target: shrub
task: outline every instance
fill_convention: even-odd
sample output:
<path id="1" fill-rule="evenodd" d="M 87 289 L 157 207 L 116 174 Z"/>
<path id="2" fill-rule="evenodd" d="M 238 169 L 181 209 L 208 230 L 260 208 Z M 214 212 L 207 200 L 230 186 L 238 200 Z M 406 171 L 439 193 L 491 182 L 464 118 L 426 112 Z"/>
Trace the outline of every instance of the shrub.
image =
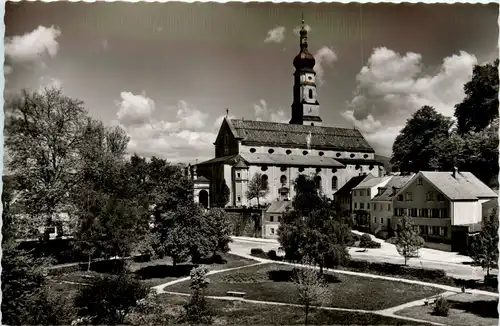
<path id="1" fill-rule="evenodd" d="M 358 234 L 354 233 L 351 232 L 351 236 L 354 241 L 358 241 L 360 240 L 360 236 Z"/>
<path id="2" fill-rule="evenodd" d="M 365 233 L 366 234 L 364 234 L 360 237 L 360 241 L 363 242 L 367 242 L 372 241 L 371 238 L 371 236 L 370 235 Z"/>
<path id="3" fill-rule="evenodd" d="M 397 240 L 396 237 L 392 237 L 388 239 L 387 238 L 386 242 L 392 244 L 396 244 Z"/>
<path id="4" fill-rule="evenodd" d="M 362 242 L 360 243 L 360 247 L 369 248 L 381 248 L 381 244 L 378 242 L 371 240 L 367 242 Z"/>
<path id="5" fill-rule="evenodd" d="M 205 277 L 208 271 L 206 267 L 199 267 L 193 269 L 190 274 L 191 280 L 190 288 L 192 289 L 190 300 L 184 307 L 184 313 L 179 320 L 183 323 L 189 323 L 190 325 L 201 324 L 211 324 L 213 320 L 213 312 L 205 297 L 205 291 L 210 281 Z"/>
<path id="6" fill-rule="evenodd" d="M 272 260 L 277 260 L 277 254 L 275 250 L 269 250 L 267 254 L 267 257 Z"/>
<path id="7" fill-rule="evenodd" d="M 448 316 L 449 314 L 449 305 L 448 301 L 444 298 L 443 297 L 439 297 L 436 302 L 435 305 L 434 310 L 434 314 L 438 315 L 439 316 Z"/>
<path id="8" fill-rule="evenodd" d="M 263 258 L 268 258 L 268 257 L 264 251 L 260 248 L 252 248 L 251 251 L 251 255 L 256 257 Z"/>

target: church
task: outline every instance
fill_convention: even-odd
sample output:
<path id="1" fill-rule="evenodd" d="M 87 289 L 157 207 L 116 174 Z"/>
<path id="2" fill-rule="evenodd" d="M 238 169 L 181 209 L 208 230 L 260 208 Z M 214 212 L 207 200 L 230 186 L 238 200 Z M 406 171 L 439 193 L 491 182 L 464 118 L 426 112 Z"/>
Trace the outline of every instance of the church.
<path id="1" fill-rule="evenodd" d="M 355 176 L 370 174 L 376 177 L 384 175 L 383 163 L 375 161 L 375 151 L 358 130 L 353 129 L 323 126 L 321 117 L 316 83 L 315 58 L 308 50 L 307 34 L 303 20 L 300 32 L 300 53 L 292 60 L 295 68 L 293 92 L 293 102 L 291 106 L 291 120 L 287 123 L 281 123 L 224 118 L 215 141 L 215 158 L 199 163 L 190 169 L 195 186 L 195 199 L 206 207 L 211 207 L 224 182 L 228 186 L 230 193 L 228 207 L 251 207 L 257 204 L 256 198 L 250 201 L 246 195 L 249 183 L 255 174 L 259 173 L 269 186 L 269 194 L 259 200 L 261 204 L 269 204 L 276 201 L 291 200 L 294 196 L 293 182 L 299 174 L 314 175 L 324 194 L 333 200 L 334 193 Z"/>

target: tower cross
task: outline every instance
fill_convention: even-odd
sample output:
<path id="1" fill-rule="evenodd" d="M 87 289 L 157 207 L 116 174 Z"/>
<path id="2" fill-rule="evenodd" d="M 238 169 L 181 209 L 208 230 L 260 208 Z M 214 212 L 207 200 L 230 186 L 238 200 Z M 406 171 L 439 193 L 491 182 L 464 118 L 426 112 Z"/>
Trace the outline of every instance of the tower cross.
<path id="1" fill-rule="evenodd" d="M 229 110 L 230 109 L 226 108 L 226 117 L 230 116 L 229 115 Z"/>

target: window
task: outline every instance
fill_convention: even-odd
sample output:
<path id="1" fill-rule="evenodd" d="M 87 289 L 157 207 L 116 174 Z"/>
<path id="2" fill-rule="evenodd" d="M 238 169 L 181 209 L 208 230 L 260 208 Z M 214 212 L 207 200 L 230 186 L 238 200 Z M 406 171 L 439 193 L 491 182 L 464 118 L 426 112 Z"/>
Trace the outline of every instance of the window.
<path id="1" fill-rule="evenodd" d="M 360 203 L 360 209 L 364 209 L 364 203 Z"/>
<path id="2" fill-rule="evenodd" d="M 368 158 L 368 154 L 364 154 L 364 156 L 363 156 L 365 159 Z"/>
<path id="3" fill-rule="evenodd" d="M 417 180 L 417 185 L 419 185 L 419 186 L 423 184 L 423 180 L 420 176 Z"/>
<path id="4" fill-rule="evenodd" d="M 270 222 L 274 222 L 274 216 L 270 216 Z"/>
<path id="5" fill-rule="evenodd" d="M 373 210 L 376 210 L 377 206 L 377 205 L 375 202 L 373 205 Z"/>
<path id="6" fill-rule="evenodd" d="M 356 196 L 357 192 L 356 190 L 353 190 L 353 196 Z"/>
<path id="7" fill-rule="evenodd" d="M 387 206 L 387 210 L 390 211 L 391 211 L 391 204 L 388 204 Z"/>
<path id="8" fill-rule="evenodd" d="M 332 190 L 337 190 L 338 184 L 337 186 L 338 180 L 337 176 L 333 176 L 332 179 Z"/>
<path id="9" fill-rule="evenodd" d="M 263 187 L 265 185 L 267 185 L 268 181 L 268 176 L 265 174 L 263 174 L 261 178 L 262 183 Z"/>
<path id="10" fill-rule="evenodd" d="M 356 157 L 355 156 L 355 154 L 351 153 L 350 156 L 352 158 Z"/>
<path id="11" fill-rule="evenodd" d="M 371 196 L 371 189 L 367 189 L 367 196 Z"/>
<path id="12" fill-rule="evenodd" d="M 283 172 L 287 170 L 287 168 L 285 167 L 281 167 L 280 170 L 281 171 Z"/>
<path id="13" fill-rule="evenodd" d="M 283 174 L 280 178 L 280 182 L 283 186 L 285 185 L 287 181 L 287 177 L 284 175 Z"/>
<path id="14" fill-rule="evenodd" d="M 336 153 L 336 157 L 340 157 L 341 155 L 341 153 Z"/>
<path id="15" fill-rule="evenodd" d="M 298 170 L 299 172 L 303 172 L 304 170 L 303 166 L 302 168 L 301 166 Z"/>
<path id="16" fill-rule="evenodd" d="M 239 195 L 237 198 L 238 203 L 239 202 L 241 202 L 241 198 Z"/>
<path id="17" fill-rule="evenodd" d="M 448 215 L 447 208 L 441 208 L 440 211 L 440 217 L 444 218 L 448 217 Z"/>
<path id="18" fill-rule="evenodd" d="M 241 175 L 238 171 L 237 176 L 238 179 L 239 177 L 240 179 Z"/>
<path id="19" fill-rule="evenodd" d="M 313 90 L 311 89 L 307 90 L 309 91 L 309 95 L 308 93 L 310 99 L 313 99 Z"/>
<path id="20" fill-rule="evenodd" d="M 321 151 L 317 154 L 319 154 L 319 156 L 323 156 L 324 154 L 325 153 Z"/>
<path id="21" fill-rule="evenodd" d="M 357 209 L 357 203 L 355 201 L 354 206 L 354 208 Z"/>
<path id="22" fill-rule="evenodd" d="M 421 210 L 422 216 L 423 217 L 429 217 L 428 209 L 423 209 Z"/>
<path id="23" fill-rule="evenodd" d="M 268 152 L 270 154 L 274 153 L 274 149 L 269 149 Z"/>
<path id="24" fill-rule="evenodd" d="M 407 192 L 405 193 L 406 197 L 406 201 L 412 201 L 412 194 L 411 192 Z"/>
<path id="25" fill-rule="evenodd" d="M 281 222 L 281 216 L 278 216 L 277 219 L 278 222 Z"/>
<path id="26" fill-rule="evenodd" d="M 374 217 L 374 222 L 377 223 L 377 217 Z"/>
<path id="27" fill-rule="evenodd" d="M 398 201 L 403 201 L 403 196 L 402 195 L 398 195 L 397 198 Z"/>
<path id="28" fill-rule="evenodd" d="M 448 227 L 440 227 L 439 234 L 442 236 L 446 236 L 448 235 L 447 228 Z"/>
<path id="29" fill-rule="evenodd" d="M 436 208 L 433 208 L 432 211 L 432 217 L 434 218 L 438 218 L 440 214 L 440 209 Z"/>
<path id="30" fill-rule="evenodd" d="M 273 228 L 269 229 L 271 230 L 271 234 L 274 234 L 275 233 L 275 229 Z"/>
<path id="31" fill-rule="evenodd" d="M 255 148 L 251 148 L 250 151 L 251 153 L 255 153 L 256 151 L 256 149 Z"/>
<path id="32" fill-rule="evenodd" d="M 383 224 L 384 223 L 384 219 L 382 218 L 381 217 L 380 223 Z"/>
<path id="33" fill-rule="evenodd" d="M 286 150 L 286 154 L 289 155 L 293 152 L 290 150 Z"/>
<path id="34" fill-rule="evenodd" d="M 333 172 L 335 174 L 337 171 L 336 167 L 335 169 L 334 167 L 332 170 L 332 174 Z"/>
<path id="35" fill-rule="evenodd" d="M 370 203 L 367 203 L 367 209 L 370 209 Z"/>
<path id="36" fill-rule="evenodd" d="M 424 233 L 425 231 L 425 230 L 424 226 L 420 225 L 419 226 L 419 230 L 420 234 L 426 234 Z"/>
<path id="37" fill-rule="evenodd" d="M 434 201 L 434 193 L 431 191 L 430 191 L 426 193 L 426 200 L 429 201 Z"/>
<path id="38" fill-rule="evenodd" d="M 443 195 L 439 193 L 438 195 L 437 193 L 437 200 L 441 202 L 444 201 L 444 196 Z"/>
<path id="39" fill-rule="evenodd" d="M 316 168 L 316 173 L 317 173 L 321 172 L 321 168 Z"/>
<path id="40" fill-rule="evenodd" d="M 314 178 L 315 184 L 317 188 L 321 188 L 321 184 L 322 180 L 320 176 L 315 176 Z"/>
<path id="41" fill-rule="evenodd" d="M 359 190 L 360 196 L 364 196 L 364 190 L 360 190 L 360 192 Z"/>
<path id="42" fill-rule="evenodd" d="M 432 233 L 435 235 L 439 235 L 440 233 L 440 227 L 438 226 L 432 226 Z"/>
<path id="43" fill-rule="evenodd" d="M 262 171 L 266 171 L 268 169 L 267 166 L 262 166 L 261 169 Z"/>
<path id="44" fill-rule="evenodd" d="M 303 155 L 307 155 L 308 153 L 308 151 L 303 151 Z"/>

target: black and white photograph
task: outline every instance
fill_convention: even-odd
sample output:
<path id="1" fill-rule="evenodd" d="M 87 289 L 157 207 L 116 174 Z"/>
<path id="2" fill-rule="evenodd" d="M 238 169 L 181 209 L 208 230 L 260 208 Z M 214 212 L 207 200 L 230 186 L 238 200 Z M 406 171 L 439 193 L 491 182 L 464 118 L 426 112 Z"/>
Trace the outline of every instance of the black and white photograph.
<path id="1" fill-rule="evenodd" d="M 1 298 L 1 325 L 309 325 L 498 325 L 499 190 L 499 3 L 184 2 L 133 2 L 5 1 L 4 48 Z"/>

